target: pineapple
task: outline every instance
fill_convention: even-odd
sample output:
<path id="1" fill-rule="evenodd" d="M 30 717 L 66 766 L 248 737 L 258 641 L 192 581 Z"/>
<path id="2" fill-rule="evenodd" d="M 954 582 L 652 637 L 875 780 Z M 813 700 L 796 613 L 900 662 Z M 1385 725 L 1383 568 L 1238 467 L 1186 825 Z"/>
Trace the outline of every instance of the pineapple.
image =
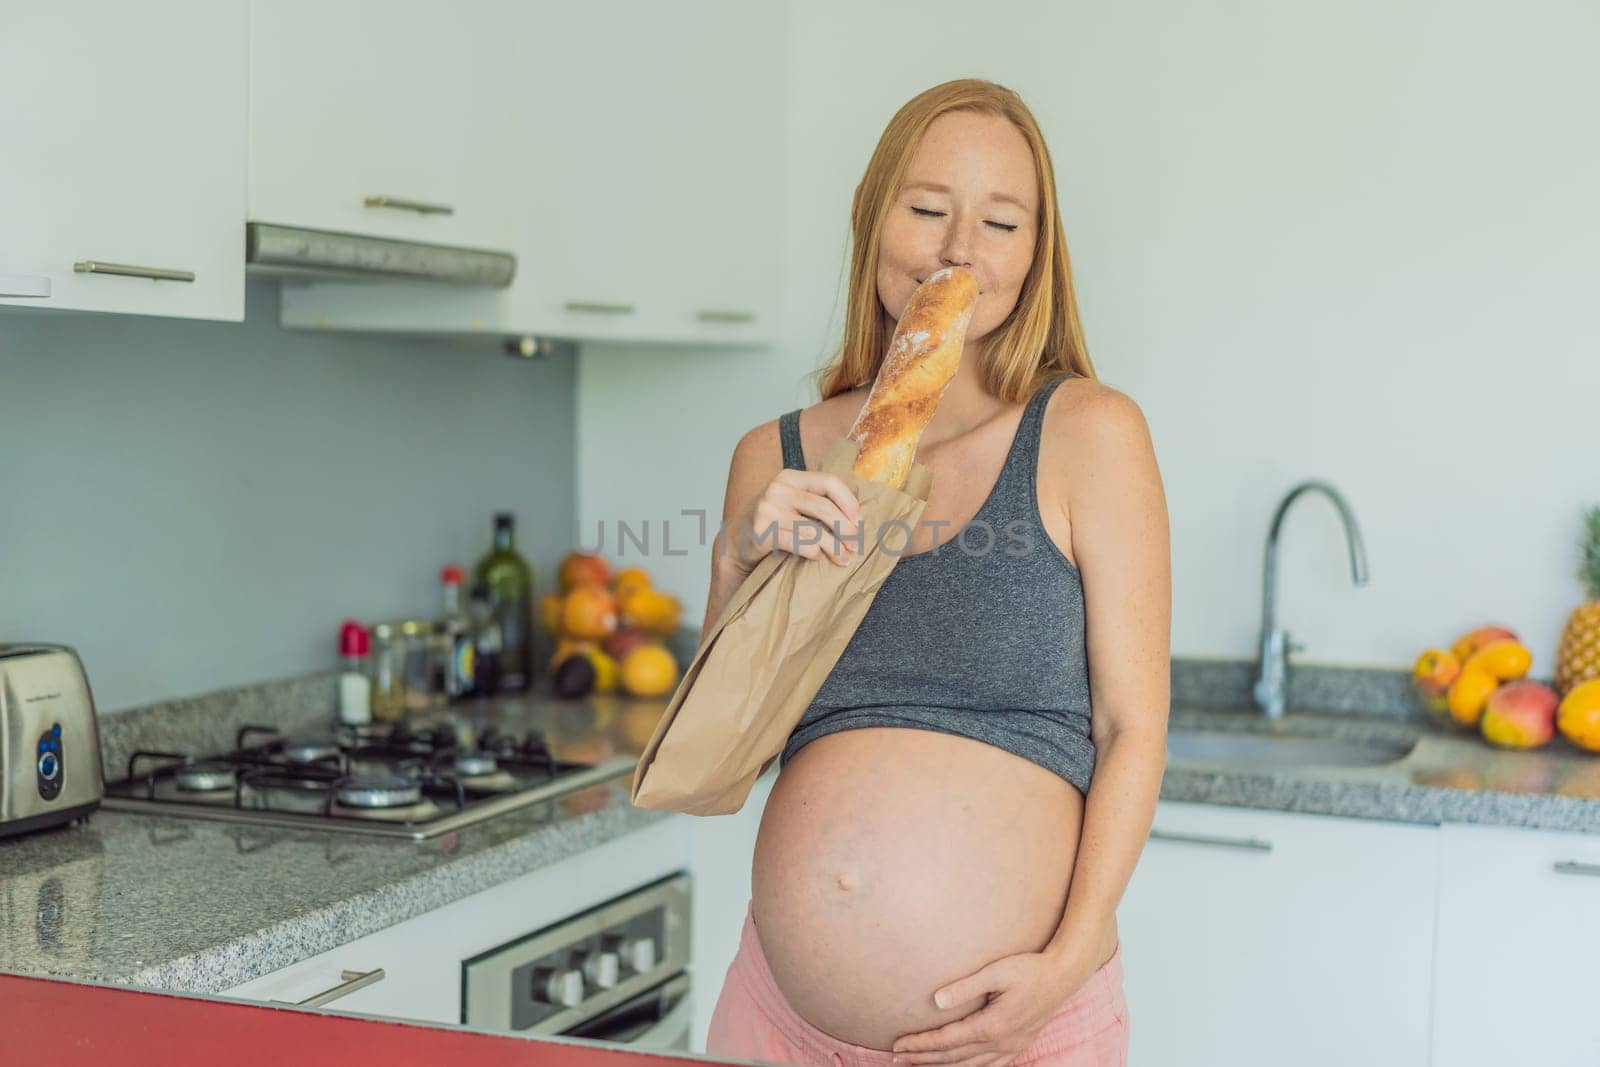
<path id="1" fill-rule="evenodd" d="M 1579 574 L 1587 589 L 1589 600 L 1575 609 L 1565 625 L 1559 645 L 1554 679 L 1557 691 L 1564 695 L 1572 688 L 1586 681 L 1600 676 L 1600 506 L 1588 512 L 1582 547 L 1582 563 Z"/>

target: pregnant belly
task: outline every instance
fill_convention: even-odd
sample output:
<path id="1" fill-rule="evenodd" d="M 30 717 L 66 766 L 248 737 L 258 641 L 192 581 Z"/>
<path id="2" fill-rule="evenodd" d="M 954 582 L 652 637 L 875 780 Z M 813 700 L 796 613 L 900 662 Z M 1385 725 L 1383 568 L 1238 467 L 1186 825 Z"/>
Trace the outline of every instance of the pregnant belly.
<path id="1" fill-rule="evenodd" d="M 801 1017 L 840 1040 L 885 1050 L 900 1036 L 937 1027 L 982 1007 L 982 998 L 938 1010 L 931 999 L 935 989 L 1007 955 L 1044 949 L 1060 923 L 1079 836 L 1084 801 L 1075 787 L 1044 767 L 984 743 L 930 730 L 860 727 L 821 737 L 802 748 L 784 767 L 766 804 L 756 845 L 752 875 L 752 911 L 760 941 L 778 988 Z"/>

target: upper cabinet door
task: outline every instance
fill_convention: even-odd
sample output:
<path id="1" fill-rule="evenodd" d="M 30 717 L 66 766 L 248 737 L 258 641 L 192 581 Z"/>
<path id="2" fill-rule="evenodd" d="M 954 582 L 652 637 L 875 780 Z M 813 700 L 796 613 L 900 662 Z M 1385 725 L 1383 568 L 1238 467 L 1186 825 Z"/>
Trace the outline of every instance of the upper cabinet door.
<path id="1" fill-rule="evenodd" d="M 248 214 L 253 221 L 507 250 L 515 242 L 514 199 L 517 177 L 509 167 L 515 102 L 507 97 L 513 81 L 512 0 L 461 0 L 444 6 L 419 0 L 251 0 Z"/>
<path id="2" fill-rule="evenodd" d="M 538 4 L 522 9 L 520 39 L 528 46 L 524 152 L 527 196 L 524 229 L 528 257 L 512 290 L 510 327 L 574 338 L 699 343 L 755 343 L 773 338 L 783 214 L 784 6 L 713 0 L 658 4 L 629 0 L 600 0 L 579 4 Z"/>
<path id="3" fill-rule="evenodd" d="M 37 292 L 48 280 L 49 297 L 0 299 L 0 304 L 213 319 L 242 320 L 247 24 L 245 0 L 152 0 L 139 4 L 6 3 L 0 36 L 0 242 L 0 275 L 31 279 Z"/>
<path id="4" fill-rule="evenodd" d="M 673 125 L 662 123 L 647 131 L 649 153 L 658 163 L 651 173 L 659 206 L 650 235 L 674 314 L 664 330 L 665 339 L 689 341 L 774 340 L 787 199 L 786 176 L 785 5 L 724 0 L 703 0 L 676 9 L 678 31 L 686 46 L 674 70 Z"/>
<path id="5" fill-rule="evenodd" d="M 344 3 L 333 9 L 296 0 L 255 7 L 250 218 L 265 221 L 508 248 L 519 257 L 516 279 L 504 292 L 455 292 L 440 286 L 381 287 L 337 282 L 285 288 L 284 325 L 369 330 L 530 333 L 569 339 L 700 345 L 757 345 L 775 339 L 785 199 L 785 21 L 783 5 L 722 0 L 586 0 L 576 3 L 463 0 L 449 8 L 449 24 L 437 28 L 421 5 Z M 362 207 L 363 198 L 377 193 L 452 205 L 452 217 Z"/>

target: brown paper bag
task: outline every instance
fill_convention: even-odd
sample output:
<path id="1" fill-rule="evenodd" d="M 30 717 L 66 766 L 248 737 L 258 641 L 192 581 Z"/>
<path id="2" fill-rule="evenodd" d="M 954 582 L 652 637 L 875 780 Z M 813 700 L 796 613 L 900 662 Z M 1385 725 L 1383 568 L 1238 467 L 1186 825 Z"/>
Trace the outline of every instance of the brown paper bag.
<path id="1" fill-rule="evenodd" d="M 810 559 L 777 549 L 761 560 L 732 596 L 686 670 L 637 765 L 632 782 L 632 802 L 638 807 L 710 815 L 738 812 L 765 764 L 782 750 L 793 729 L 841 655 L 882 584 L 909 546 L 910 536 L 926 504 L 932 473 L 919 463 L 912 466 L 904 491 L 862 478 L 852 470 L 860 445 L 842 436 L 829 448 L 820 469 L 845 480 L 862 509 L 861 551 L 853 551 L 844 566 L 826 558 Z"/>

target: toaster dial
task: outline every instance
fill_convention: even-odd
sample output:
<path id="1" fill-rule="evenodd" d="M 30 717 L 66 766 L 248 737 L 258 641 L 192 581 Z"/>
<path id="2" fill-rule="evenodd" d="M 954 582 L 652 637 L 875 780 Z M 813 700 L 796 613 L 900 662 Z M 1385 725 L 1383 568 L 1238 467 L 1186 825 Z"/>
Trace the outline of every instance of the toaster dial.
<path id="1" fill-rule="evenodd" d="M 37 753 L 38 790 L 43 800 L 54 800 L 61 791 L 64 774 L 60 724 L 56 723 L 41 735 L 38 741 Z"/>

